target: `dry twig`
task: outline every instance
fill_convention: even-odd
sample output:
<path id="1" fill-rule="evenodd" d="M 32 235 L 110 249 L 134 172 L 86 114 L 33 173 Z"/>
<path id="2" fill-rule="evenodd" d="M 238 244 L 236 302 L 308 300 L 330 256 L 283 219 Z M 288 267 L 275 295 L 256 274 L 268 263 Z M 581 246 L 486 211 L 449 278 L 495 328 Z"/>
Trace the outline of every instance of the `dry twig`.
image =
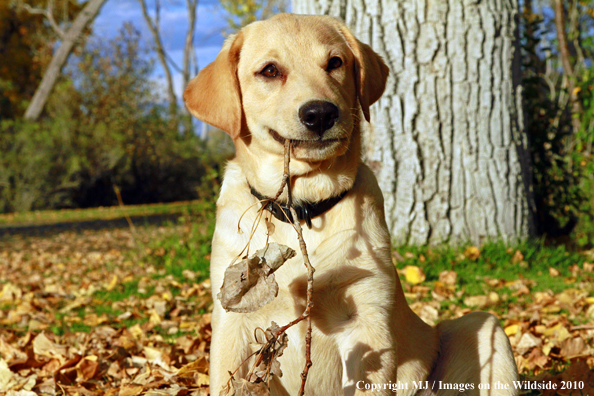
<path id="1" fill-rule="evenodd" d="M 47 19 L 49 23 L 52 28 L 60 38 L 60 39 L 64 39 L 65 33 L 60 27 L 56 21 L 53 14 L 54 2 L 53 0 L 48 0 L 47 5 L 45 9 L 34 7 L 22 1 L 18 3 L 20 5 L 28 12 L 33 15 L 43 15 Z"/>
<path id="2" fill-rule="evenodd" d="M 305 338 L 306 344 L 306 363 L 301 375 L 302 382 L 298 395 L 303 396 L 309 370 L 312 365 L 311 356 L 312 328 L 310 314 L 313 307 L 313 277 L 315 270 L 310 262 L 306 245 L 297 213 L 292 204 L 290 173 L 290 163 L 291 141 L 287 139 L 284 145 L 285 149 L 283 178 L 278 192 L 270 202 L 275 202 L 287 187 L 287 205 L 290 211 L 291 224 L 296 231 L 305 266 L 307 271 L 307 286 L 306 307 L 300 316 L 286 325 L 279 327 L 274 323 L 265 331 L 266 341 L 255 354 L 251 354 L 250 357 L 255 355 L 255 359 L 248 373 L 246 380 L 253 383 L 269 382 L 272 375 L 281 375 L 280 365 L 276 359 L 281 355 L 288 341 L 286 333 L 288 329 L 306 319 L 308 326 Z M 232 377 L 239 369 L 238 367 L 231 375 L 227 385 L 227 394 L 234 394 L 234 386 L 239 383 Z M 250 241 L 255 229 L 254 225 L 251 232 Z M 259 223 L 261 215 L 255 221 Z M 247 358 L 240 366 L 245 363 Z"/>

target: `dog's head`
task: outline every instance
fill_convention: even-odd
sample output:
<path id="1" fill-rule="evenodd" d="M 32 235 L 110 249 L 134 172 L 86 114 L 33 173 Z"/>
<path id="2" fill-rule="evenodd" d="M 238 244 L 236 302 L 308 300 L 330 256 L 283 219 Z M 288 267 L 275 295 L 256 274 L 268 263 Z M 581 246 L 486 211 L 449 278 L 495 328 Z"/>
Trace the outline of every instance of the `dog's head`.
<path id="1" fill-rule="evenodd" d="M 184 99 L 190 112 L 198 118 L 227 132 L 237 144 L 238 140 L 254 155 L 283 154 L 285 138 L 292 141 L 294 159 L 310 163 L 318 163 L 344 154 L 348 150 L 354 129 L 359 125 L 360 109 L 369 122 L 369 106 L 379 99 L 384 90 L 389 68 L 369 46 L 358 41 L 341 21 L 331 17 L 282 14 L 265 21 L 250 24 L 237 34 L 228 38 L 216 60 L 207 66 L 189 84 L 184 94 Z"/>

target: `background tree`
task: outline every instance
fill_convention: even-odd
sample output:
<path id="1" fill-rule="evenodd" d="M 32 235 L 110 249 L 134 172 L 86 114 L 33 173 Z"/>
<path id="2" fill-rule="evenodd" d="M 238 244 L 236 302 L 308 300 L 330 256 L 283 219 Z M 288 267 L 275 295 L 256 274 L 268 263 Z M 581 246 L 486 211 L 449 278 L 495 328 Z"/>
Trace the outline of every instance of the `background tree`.
<path id="1" fill-rule="evenodd" d="M 594 76 L 592 66 L 594 58 L 594 1 L 568 1 L 563 4 L 555 0 L 547 2 L 524 1 L 522 16 L 522 43 L 524 55 L 523 63 L 527 128 L 531 144 L 538 232 L 549 237 L 567 237 L 573 230 L 576 243 L 582 246 L 592 246 L 594 242 L 594 180 L 592 176 L 594 169 L 591 153 L 594 136 Z"/>
<path id="2" fill-rule="evenodd" d="M 139 32 L 127 24 L 116 38 L 109 40 L 90 40 L 74 63 L 62 77 L 49 98 L 46 108 L 47 117 L 37 122 L 14 119 L 0 122 L 0 208 L 1 212 L 24 211 L 32 209 L 118 205 L 114 187 L 120 188 L 124 203 L 132 204 L 186 200 L 213 196 L 216 183 L 212 173 L 218 153 L 211 155 L 205 150 L 206 143 L 194 134 L 180 134 L 175 127 L 177 119 L 170 117 L 167 105 L 152 79 L 153 65 L 149 52 L 141 45 Z"/>
<path id="3" fill-rule="evenodd" d="M 31 14 L 12 0 L 0 0 L 0 59 L 4 60 L 0 66 L 0 119 L 4 119 L 22 116 L 40 82 L 44 71 L 51 60 L 53 47 L 57 38 L 55 31 L 48 25 L 45 16 L 40 14 Z M 58 24 L 64 19 L 71 19 L 80 9 L 78 4 L 69 1 L 57 5 L 54 9 L 56 15 L 59 15 Z M 45 7 L 46 0 L 34 0 L 29 3 L 35 7 Z"/>
<path id="4" fill-rule="evenodd" d="M 50 94 L 60 75 L 61 71 L 74 47 L 77 41 L 82 35 L 84 30 L 94 19 L 102 6 L 106 0 L 89 0 L 82 9 L 67 30 L 62 31 L 58 26 L 53 17 L 52 8 L 53 1 L 48 0 L 46 9 L 35 9 L 30 6 L 26 8 L 32 13 L 44 15 L 60 36 L 61 43 L 59 47 L 55 52 L 47 68 L 44 72 L 42 80 L 35 93 L 24 115 L 25 119 L 32 120 L 36 120 L 40 115 Z"/>
<path id="5" fill-rule="evenodd" d="M 286 12 L 288 8 L 288 0 L 220 0 L 220 4 L 225 13 L 227 22 L 229 29 L 226 33 L 232 33 L 240 29 L 248 24 L 257 20 L 261 20 L 266 19 L 278 13 Z"/>
<path id="6" fill-rule="evenodd" d="M 186 31 L 182 68 L 176 65 L 170 57 L 168 56 L 162 40 L 160 28 L 161 2 L 156 0 L 155 4 L 154 17 L 150 16 L 146 0 L 139 0 L 144 18 L 147 25 L 152 34 L 156 52 L 160 63 L 164 71 L 167 83 L 167 91 L 171 116 L 175 118 L 179 117 L 178 110 L 178 105 L 173 80 L 172 68 L 181 73 L 182 77 L 182 86 L 180 87 L 182 92 L 190 81 L 191 72 L 198 73 L 198 66 L 194 46 L 194 39 L 196 24 L 196 16 L 198 4 L 198 0 L 186 0 L 186 6 L 188 17 L 188 27 Z M 183 106 L 182 120 L 184 125 L 185 133 L 192 133 L 193 125 L 191 116 Z"/>
<path id="7" fill-rule="evenodd" d="M 516 1 L 493 0 L 478 2 L 441 1 L 430 3 L 410 0 L 391 2 L 337 0 L 325 2 L 314 0 L 293 0 L 293 10 L 298 13 L 334 15 L 343 19 L 361 40 L 371 45 L 385 60 L 391 70 L 385 94 L 373 108 L 373 127 L 365 136 L 365 157 L 376 173 L 385 197 L 386 215 L 393 237 L 400 244 L 416 244 L 472 241 L 477 244 L 487 238 L 500 238 L 510 241 L 530 235 L 533 229 L 529 163 L 522 113 L 520 58 L 517 24 L 518 8 Z"/>

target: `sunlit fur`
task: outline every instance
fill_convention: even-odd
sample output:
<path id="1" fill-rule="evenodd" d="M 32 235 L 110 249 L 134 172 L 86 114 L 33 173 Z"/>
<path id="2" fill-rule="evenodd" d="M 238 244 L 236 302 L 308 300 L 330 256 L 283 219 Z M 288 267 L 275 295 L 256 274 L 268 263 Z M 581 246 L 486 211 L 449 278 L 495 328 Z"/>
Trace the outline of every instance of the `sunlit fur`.
<path id="1" fill-rule="evenodd" d="M 226 313 L 216 298 L 222 284 L 225 269 L 249 245 L 249 255 L 266 244 L 267 229 L 263 221 L 258 223 L 258 202 L 250 192 L 250 185 L 266 196 L 275 196 L 282 180 L 284 152 L 282 138 L 298 141 L 291 154 L 291 181 L 294 200 L 315 202 L 348 191 L 347 195 L 329 211 L 313 219 L 313 227 L 303 231 L 311 262 L 315 268 L 312 357 L 313 364 L 307 380 L 306 395 L 360 395 L 364 383 L 384 386 L 379 395 L 395 394 L 390 384 L 406 384 L 407 389 L 398 389 L 398 396 L 418 393 L 412 383 L 427 380 L 475 384 L 463 395 L 516 395 L 510 382 L 518 376 L 507 337 L 492 315 L 476 313 L 432 327 L 426 324 L 408 307 L 391 258 L 390 237 L 385 221 L 383 198 L 373 173 L 361 161 L 361 123 L 369 121 L 369 106 L 382 95 L 389 72 L 381 58 L 366 45 L 359 42 L 340 21 L 329 17 L 282 14 L 267 21 L 252 24 L 227 40 L 219 56 L 190 83 L 184 95 L 189 110 L 197 117 L 226 131 L 234 139 L 237 155 L 227 166 L 217 208 L 217 218 L 211 257 L 211 278 L 214 301 L 210 375 L 211 394 L 218 395 L 229 379 L 229 371 L 235 371 L 253 350 L 254 329 L 270 327 L 271 321 L 283 325 L 298 317 L 305 308 L 306 272 L 295 231 L 292 226 L 272 218 L 275 229 L 269 240 L 292 247 L 298 254 L 275 273 L 280 290 L 277 299 L 252 314 Z M 300 374 L 305 364 L 305 322 L 288 329 L 289 345 L 280 359 L 283 376 L 272 381 L 272 395 L 296 395 L 301 383 Z M 340 108 L 340 118 L 320 139 L 299 122 L 298 109 L 311 100 L 328 100 Z M 478 391 L 478 384 L 498 382 L 510 384 L 511 390 Z M 275 77 L 262 76 L 261 71 L 273 63 L 280 73 Z M 335 55 L 341 58 L 342 66 L 329 72 L 327 64 Z M 458 390 L 423 392 L 427 394 L 460 395 Z M 234 376 L 245 376 L 251 361 L 247 361 Z M 250 231 L 255 223 L 256 230 L 252 237 Z"/>

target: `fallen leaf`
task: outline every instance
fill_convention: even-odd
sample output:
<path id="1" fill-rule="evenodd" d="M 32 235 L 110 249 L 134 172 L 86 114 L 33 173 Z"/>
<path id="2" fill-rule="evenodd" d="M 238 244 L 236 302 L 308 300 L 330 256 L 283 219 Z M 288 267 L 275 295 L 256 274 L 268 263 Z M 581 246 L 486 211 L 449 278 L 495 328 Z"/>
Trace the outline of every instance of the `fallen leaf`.
<path id="1" fill-rule="evenodd" d="M 476 296 L 470 296 L 465 298 L 464 300 L 464 304 L 470 307 L 476 307 L 483 308 L 488 306 L 489 304 L 489 300 L 488 296 L 484 295 L 478 295 Z"/>
<path id="2" fill-rule="evenodd" d="M 516 250 L 514 254 L 511 259 L 511 261 L 513 264 L 517 264 L 523 261 L 524 260 L 524 256 L 521 252 L 520 250 Z"/>
<path id="3" fill-rule="evenodd" d="M 439 281 L 443 283 L 446 285 L 452 286 L 456 284 L 457 278 L 457 274 L 455 271 L 443 270 L 439 275 Z"/>
<path id="4" fill-rule="evenodd" d="M 118 277 L 117 275 L 113 275 L 110 282 L 105 286 L 105 290 L 110 291 L 114 290 L 115 288 L 118 284 Z"/>
<path id="5" fill-rule="evenodd" d="M 416 266 L 409 265 L 405 267 L 404 268 L 405 278 L 408 284 L 416 285 L 423 282 L 426 278 L 426 277 L 422 269 Z"/>
<path id="6" fill-rule="evenodd" d="M 439 313 L 437 309 L 428 304 L 423 305 L 423 306 L 418 314 L 421 319 L 426 323 L 432 326 L 434 326 L 439 317 Z"/>
<path id="7" fill-rule="evenodd" d="M 80 381 L 88 381 L 94 378 L 98 374 L 99 370 L 99 364 L 96 359 L 92 359 L 91 357 L 86 357 L 80 361 L 77 365 L 77 379 Z"/>
<path id="8" fill-rule="evenodd" d="M 496 304 L 500 302 L 500 298 L 499 294 L 493 291 L 491 291 L 488 296 L 490 304 Z"/>
<path id="9" fill-rule="evenodd" d="M 578 336 L 578 337 L 569 338 L 560 343 L 560 355 L 567 359 L 571 359 L 578 356 L 583 356 L 591 354 L 591 347 L 585 342 L 583 338 Z"/>
<path id="10" fill-rule="evenodd" d="M 185 365 L 179 369 L 176 375 L 182 377 L 191 377 L 195 373 L 208 373 L 209 369 L 209 363 L 205 357 L 202 357 L 198 359 Z"/>
<path id="11" fill-rule="evenodd" d="M 144 387 L 143 386 L 135 385 L 126 385 L 121 387 L 119 392 L 119 396 L 136 396 L 140 394 L 144 389 Z"/>
<path id="12" fill-rule="evenodd" d="M 536 347 L 531 350 L 531 351 L 526 358 L 527 359 L 529 363 L 529 367 L 532 367 L 537 366 L 541 368 L 544 368 L 550 359 L 549 357 L 542 352 L 540 348 Z"/>
<path id="13" fill-rule="evenodd" d="M 52 358 L 59 358 L 62 362 L 66 360 L 68 352 L 68 347 L 63 345 L 59 345 L 54 343 L 42 332 L 34 338 L 33 343 L 33 350 L 35 354 Z"/>
<path id="14" fill-rule="evenodd" d="M 516 334 L 520 328 L 521 327 L 517 324 L 512 324 L 514 325 L 510 325 L 504 328 L 504 331 L 508 337 Z"/>
<path id="15" fill-rule="evenodd" d="M 9 389 L 9 384 L 14 375 L 13 373 L 8 367 L 7 363 L 1 357 L 0 360 L 0 389 Z"/>
<path id="16" fill-rule="evenodd" d="M 474 246 L 469 246 L 464 250 L 463 254 L 466 258 L 470 260 L 475 261 L 480 257 L 480 250 L 478 247 Z"/>
<path id="17" fill-rule="evenodd" d="M 549 267 L 549 275 L 552 277 L 556 277 L 560 275 L 560 272 L 556 269 L 552 267 Z"/>
<path id="18" fill-rule="evenodd" d="M 520 354 L 524 354 L 529 351 L 533 348 L 542 345 L 542 340 L 529 332 L 525 332 L 522 336 L 519 342 L 516 346 L 516 351 Z"/>
<path id="19" fill-rule="evenodd" d="M 21 299 L 23 294 L 21 289 L 12 283 L 8 282 L 3 285 L 2 291 L 0 291 L 0 301 L 13 302 Z"/>

